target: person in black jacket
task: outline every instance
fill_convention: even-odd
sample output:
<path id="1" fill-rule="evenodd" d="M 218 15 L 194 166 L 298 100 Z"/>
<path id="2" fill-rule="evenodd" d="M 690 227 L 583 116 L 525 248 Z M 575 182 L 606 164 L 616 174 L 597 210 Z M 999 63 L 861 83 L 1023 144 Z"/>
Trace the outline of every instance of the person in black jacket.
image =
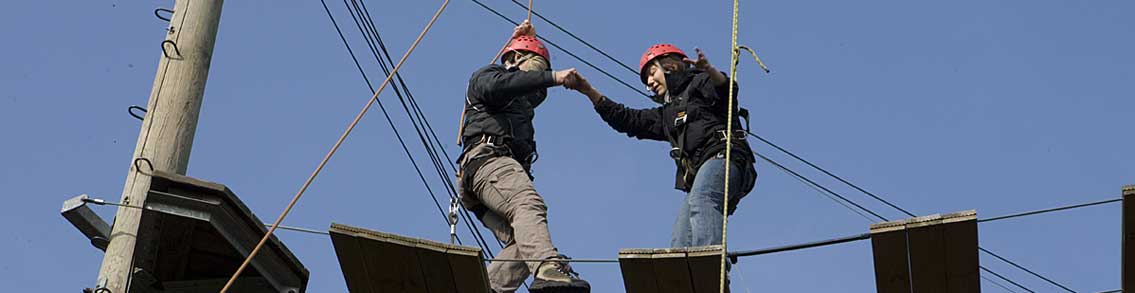
<path id="1" fill-rule="evenodd" d="M 734 99 L 733 134 L 727 133 L 728 92 L 729 88 L 727 77 L 711 65 L 699 49 L 697 61 L 690 61 L 680 49 L 668 44 L 659 44 L 649 48 L 640 60 L 640 78 L 655 94 L 651 99 L 662 105 L 649 109 L 632 109 L 609 99 L 594 88 L 581 76 L 573 77 L 566 86 L 587 96 L 602 119 L 617 131 L 639 139 L 666 141 L 671 145 L 670 156 L 677 165 L 675 188 L 687 193 L 681 204 L 673 229 L 671 247 L 685 247 L 721 244 L 725 169 L 726 139 L 733 140 L 730 167 L 728 214 L 733 214 L 740 200 L 753 188 L 756 177 L 753 155 L 737 115 L 739 109 Z"/>
<path id="2" fill-rule="evenodd" d="M 547 223 L 547 208 L 542 198 L 534 189 L 530 169 L 537 156 L 533 125 L 534 111 L 547 96 L 547 88 L 563 84 L 570 77 L 575 76 L 574 68 L 553 72 L 549 70 L 548 51 L 536 37 L 530 24 L 526 22 L 517 27 L 499 65 L 493 64 L 479 69 L 472 74 L 468 85 L 462 138 L 465 149 L 458 159 L 461 169 L 458 179 L 462 203 L 478 217 L 505 246 L 496 257 L 504 259 L 540 259 L 535 262 L 495 261 L 490 263 L 488 271 L 491 288 L 498 292 L 513 292 L 531 275 L 535 275 L 530 292 L 590 292 L 590 285 L 575 273 L 552 243 Z"/>

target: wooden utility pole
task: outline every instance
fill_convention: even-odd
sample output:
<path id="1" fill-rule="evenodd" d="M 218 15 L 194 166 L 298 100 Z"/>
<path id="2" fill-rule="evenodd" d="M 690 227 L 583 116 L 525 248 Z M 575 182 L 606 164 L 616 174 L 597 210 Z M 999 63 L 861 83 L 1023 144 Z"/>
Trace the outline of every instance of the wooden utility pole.
<path id="1" fill-rule="evenodd" d="M 127 176 L 121 201 L 130 205 L 144 206 L 150 183 L 149 174 L 156 170 L 185 174 L 197 123 L 220 18 L 223 0 L 178 0 L 175 5 L 167 36 L 161 44 L 163 51 L 148 104 L 148 111 L 144 119 Z M 135 260 L 137 234 L 151 232 L 140 228 L 142 210 L 121 207 L 117 210 L 110 238 L 99 273 L 96 288 L 105 288 L 114 293 L 128 292 L 128 282 L 139 260 Z"/>

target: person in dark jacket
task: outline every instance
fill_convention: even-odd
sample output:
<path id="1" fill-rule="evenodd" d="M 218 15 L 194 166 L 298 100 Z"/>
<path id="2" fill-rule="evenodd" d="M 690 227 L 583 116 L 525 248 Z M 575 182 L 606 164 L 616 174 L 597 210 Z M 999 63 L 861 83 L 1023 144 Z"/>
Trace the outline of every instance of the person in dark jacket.
<path id="1" fill-rule="evenodd" d="M 685 247 L 721 244 L 723 211 L 727 205 L 723 204 L 726 139 L 733 140 L 730 166 L 728 214 L 733 214 L 740 200 L 752 190 L 756 177 L 753 155 L 737 115 L 739 109 L 734 99 L 733 134 L 727 133 L 728 78 L 711 65 L 699 49 L 697 61 L 690 61 L 681 50 L 670 44 L 659 44 L 651 47 L 644 53 L 640 61 L 641 80 L 656 94 L 650 98 L 662 106 L 649 109 L 632 109 L 609 99 L 594 88 L 581 76 L 571 78 L 567 86 L 587 96 L 602 119 L 614 130 L 639 139 L 665 141 L 671 145 L 670 156 L 677 165 L 675 188 L 687 193 L 680 205 L 671 240 L 671 247 Z"/>
<path id="2" fill-rule="evenodd" d="M 537 156 L 533 125 L 534 111 L 547 97 L 547 88 L 564 84 L 565 80 L 575 75 L 575 69 L 549 71 L 548 51 L 536 37 L 530 24 L 526 22 L 517 27 L 503 56 L 501 65 L 493 64 L 479 69 L 472 74 L 468 85 L 462 138 L 465 149 L 458 159 L 461 169 L 458 179 L 462 203 L 478 217 L 505 246 L 495 257 L 505 259 L 539 259 L 534 262 L 494 261 L 490 263 L 488 271 L 491 288 L 498 292 L 514 292 L 531 274 L 535 277 L 530 292 L 590 292 L 590 285 L 575 273 L 552 243 L 547 223 L 547 208 L 541 196 L 535 191 L 530 173 L 531 167 Z"/>

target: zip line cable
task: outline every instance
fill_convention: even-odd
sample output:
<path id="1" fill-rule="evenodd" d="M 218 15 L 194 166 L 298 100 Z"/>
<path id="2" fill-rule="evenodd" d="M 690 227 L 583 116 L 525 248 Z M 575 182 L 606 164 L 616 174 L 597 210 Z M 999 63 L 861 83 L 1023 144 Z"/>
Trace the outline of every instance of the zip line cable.
<path id="1" fill-rule="evenodd" d="M 265 234 L 230 278 L 220 292 L 225 293 L 232 285 L 243 270 L 247 267 L 251 260 L 259 251 L 285 218 L 320 172 L 326 164 L 336 152 L 355 127 L 374 103 L 379 95 L 389 83 L 394 75 L 389 75 L 379 87 L 372 97 L 369 98 L 367 102 L 337 141 L 325 156 L 310 176 L 300 188 L 287 206 L 270 228 Z M 445 9 L 450 0 L 445 0 L 422 31 L 408 49 L 396 66 L 394 67 L 393 72 L 397 72 L 420 42 Z"/>
<path id="2" fill-rule="evenodd" d="M 1049 279 L 1030 270 L 1020 266 L 1015 263 L 1004 258 L 999 255 L 992 252 L 980 246 L 977 248 L 981 251 L 991 255 L 1011 265 L 1029 273 L 1039 278 L 1059 287 L 1069 292 L 1075 293 L 1077 291 L 1072 290 Z"/>
<path id="3" fill-rule="evenodd" d="M 428 183 L 421 171 L 421 169 L 413 159 L 407 145 L 401 135 L 391 118 L 383 103 L 376 98 L 376 102 L 391 128 L 394 133 L 397 140 L 410 161 L 427 191 L 433 200 L 439 212 L 448 223 L 448 217 L 445 212 L 432 189 L 430 188 Z M 374 88 L 361 65 L 355 57 L 353 52 L 336 23 L 336 28 L 348 51 L 351 55 L 364 79 L 371 91 L 375 92 Z M 331 16 L 330 11 L 327 10 L 328 16 Z M 335 22 L 332 17 L 332 22 Z M 457 240 L 460 244 L 460 239 Z"/>
<path id="4" fill-rule="evenodd" d="M 1031 293 L 1035 293 L 1035 291 L 1029 289 L 1020 284 L 1009 279 L 983 266 L 979 266 L 979 269 L 995 276 L 1002 280 L 1003 280 L 1026 291 Z"/>
<path id="5" fill-rule="evenodd" d="M 578 60 L 592 69 L 594 69 L 612 79 L 616 82 L 625 86 L 632 91 L 636 92 L 646 97 L 650 97 L 650 95 L 634 86 L 613 75 L 602 68 L 600 68 L 594 64 L 576 55 L 571 51 L 565 49 L 551 40 L 549 40 L 545 37 L 538 34 L 536 35 L 553 47 Z M 505 20 L 513 25 L 521 25 L 513 20 L 502 14 L 495 9 L 489 7 L 480 1 L 476 0 L 469 0 L 472 1 L 481 7 L 486 9 Z"/>
<path id="6" fill-rule="evenodd" d="M 588 65 L 607 76 L 626 86 L 639 93 L 644 95 L 649 96 L 630 85 L 624 81 L 597 67 L 589 62 L 583 60 L 579 57 L 570 51 L 566 50 L 546 38 L 540 37 L 544 40 L 555 47 L 561 50 L 580 61 Z M 519 24 L 477 0 L 471 0 L 483 8 L 502 18 L 515 25 Z M 891 204 L 880 197 L 876 196 L 872 193 L 873 194 L 867 194 L 878 200 L 884 202 L 889 205 L 893 205 L 892 207 L 898 210 L 903 211 L 914 217 L 914 215 L 900 208 L 896 205 Z M 841 182 L 844 182 L 845 184 L 852 185 L 848 182 L 839 178 Z M 814 169 L 819 167 L 809 163 L 808 161 L 809 165 L 813 165 Z M 597 51 L 604 53 L 597 48 L 593 48 Z M 620 62 L 616 62 L 621 64 L 625 67 L 629 67 Z M 750 132 L 749 135 L 756 135 Z M 866 190 L 859 190 L 862 191 L 866 193 Z M 830 173 L 829 171 L 824 173 Z M 861 189 L 860 187 L 855 189 Z M 831 174 L 830 176 L 835 174 Z"/>
<path id="7" fill-rule="evenodd" d="M 848 185 L 891 207 L 915 218 L 914 214 L 890 202 L 885 200 L 878 196 L 863 189 L 824 169 L 761 137 L 750 131 L 747 131 L 748 134 L 792 157 Z M 1070 292 L 1075 292 L 1067 287 L 1050 279 L 1000 255 L 979 246 L 980 251 L 993 256 L 998 259 L 1047 282 L 1052 285 L 1056 286 Z M 987 270 L 984 266 L 979 266 Z"/>
<path id="8" fill-rule="evenodd" d="M 1115 199 L 1111 199 L 1087 203 L 1071 205 L 1053 208 L 1038 210 L 995 217 L 977 220 L 979 223 L 996 221 L 1001 220 L 1033 215 L 1073 209 L 1098 205 L 1116 202 L 1121 202 L 1123 198 L 1117 198 Z"/>
<path id="9" fill-rule="evenodd" d="M 540 19 L 546 22 L 557 29 L 588 47 L 596 51 L 605 57 L 631 72 L 633 74 L 637 74 L 639 73 L 626 64 L 620 61 L 586 41 L 564 28 L 535 11 L 529 6 L 525 6 L 520 2 L 516 0 L 510 0 L 514 3 L 523 8 L 529 9 L 530 15 L 535 15 Z"/>
<path id="10" fill-rule="evenodd" d="M 750 131 L 745 131 L 751 136 L 776 149 L 821 172 L 861 192 L 890 207 L 902 212 L 911 217 L 916 217 L 916 215 L 860 187 L 828 171 L 793 153 Z"/>
<path id="11" fill-rule="evenodd" d="M 446 186 L 446 190 L 449 194 L 451 201 L 456 201 L 456 193 L 450 187 L 449 177 L 444 168 L 438 161 L 440 159 L 428 138 L 424 133 L 424 126 L 419 128 L 420 121 L 413 120 L 415 116 L 421 116 L 421 113 L 414 112 L 419 115 L 410 114 L 411 112 L 407 107 L 402 91 L 406 91 L 406 97 L 412 101 L 412 95 L 402 79 L 400 74 L 395 73 L 395 77 L 399 80 L 392 87 L 408 116 L 411 116 L 411 121 L 419 138 L 431 160 L 438 175 Z M 388 60 L 393 63 L 377 29 L 374 25 L 373 21 L 365 7 L 365 3 L 361 4 L 361 9 L 359 1 L 352 0 L 350 4 L 344 0 L 344 4 L 348 9 L 354 21 L 367 42 L 370 49 L 382 68 L 383 72 L 389 76 L 390 72 L 384 60 L 378 55 L 378 47 L 374 46 L 376 41 L 385 53 Z M 467 211 L 461 208 L 460 214 L 465 220 L 465 224 L 474 236 L 478 246 L 484 250 L 491 257 L 494 255 L 478 229 L 472 224 Z M 423 183 L 429 191 L 440 211 L 440 203 L 438 203 L 430 188 L 423 177 Z M 406 150 L 407 157 L 409 157 L 417 170 L 417 166 L 408 150 Z M 448 217 L 446 218 L 447 225 L 449 223 Z M 356 10 L 351 10 L 352 6 Z M 458 237 L 458 243 L 461 243 Z M 402 89 L 399 89 L 399 84 Z"/>
<path id="12" fill-rule="evenodd" d="M 775 148 L 816 169 L 832 177 L 877 200 L 914 218 L 915 215 L 889 202 L 876 195 L 865 190 L 851 183 L 844 179 L 833 174 L 790 152 L 751 132 L 748 132 L 748 134 Z M 365 112 L 366 108 L 369 108 L 374 101 L 370 101 L 364 109 L 344 134 L 325 158 L 309 180 L 304 185 L 288 207 L 281 216 L 281 218 L 274 224 L 265 237 L 266 239 L 279 225 L 279 221 L 285 217 L 287 213 L 294 205 L 303 192 L 326 162 L 333 154 L 338 147 L 349 133 L 354 126 Z M 1096 205 L 1118 201 L 1120 200 L 1114 199 L 1112 200 L 1108 200 L 1097 202 L 1076 205 L 1064 207 L 1029 212 L 992 218 L 979 220 L 979 222 L 993 221 L 998 220 L 1024 216 L 1044 213 L 1063 210 Z M 429 28 L 444 9 L 448 2 L 447 0 L 438 11 L 422 33 L 414 43 L 400 62 L 394 68 L 394 74 L 398 76 L 399 81 L 405 89 L 404 81 L 402 80 L 400 75 L 397 74 L 397 71 L 413 49 L 419 42 Z M 982 251 L 1016 267 L 1048 282 L 1071 292 L 1075 292 L 1066 287 L 1027 269 L 994 253 L 983 248 L 981 248 Z M 542 37 L 540 37 L 557 48 L 567 53 L 571 56 L 612 78 L 626 86 L 630 87 L 637 92 L 642 93 L 642 92 L 634 88 L 625 82 L 600 69 L 596 66 L 584 60 L 573 53 L 569 52 L 561 47 Z M 1013 281 L 1006 278 L 984 267 L 981 267 L 982 270 L 1010 283 L 1027 291 L 1034 292 Z M 480 2 L 476 0 L 471 0 L 482 7 L 505 19 L 514 24 L 518 24 L 517 23 Z M 414 114 L 419 121 L 426 121 L 420 109 L 414 100 L 410 98 L 411 103 L 416 112 Z M 801 176 L 797 173 L 791 171 L 763 156 L 758 154 L 760 156 L 767 161 L 776 165 L 783 170 L 787 171 L 794 175 L 798 179 L 806 179 L 805 177 Z M 619 62 L 597 48 L 587 43 L 587 46 L 601 53 L 605 56 L 615 61 L 624 67 L 627 67 L 625 63 Z M 845 198 L 838 196 L 841 198 L 850 203 L 859 207 L 865 211 L 869 212 L 878 217 L 885 219 L 887 219 Z M 379 90 L 375 92 L 375 97 L 371 100 L 376 100 L 377 96 L 388 82 L 389 83 L 392 77 L 388 74 L 387 78 L 379 89 Z M 553 26 L 568 34 L 579 41 L 586 43 L 585 41 L 557 25 L 553 24 Z M 262 245 L 264 241 L 262 240 L 253 251 L 253 253 L 248 257 L 251 258 L 254 253 L 255 254 Z M 237 276 L 242 269 L 246 266 L 248 261 L 246 260 L 244 264 L 238 269 L 237 274 L 234 274 L 233 279 Z M 436 153 L 432 153 L 431 156 L 436 165 L 439 158 Z M 828 189 L 810 180 L 806 180 L 811 184 L 826 190 Z M 537 13 L 534 13 L 540 18 L 551 23 L 553 23 Z M 440 144 L 440 140 L 438 140 L 435 133 L 433 133 L 434 137 L 432 138 Z M 735 68 L 730 71 L 733 72 L 730 76 L 735 76 Z M 356 65 L 362 71 L 357 59 L 356 61 Z M 343 38 L 344 44 L 346 41 L 340 31 L 340 37 Z M 232 282 L 231 278 L 229 284 L 226 284 L 226 290 Z M 420 136 L 424 136 L 421 130 L 418 129 Z M 423 142 L 427 145 L 432 145 L 432 142 Z M 529 19 L 533 13 L 530 9 L 529 14 Z M 405 101 L 402 101 L 404 109 L 406 108 Z M 723 219 L 723 224 L 727 223 L 727 219 Z M 435 202 L 440 208 L 440 204 L 436 202 L 436 197 Z M 324 4 L 325 11 L 327 9 L 326 4 Z M 448 154 L 443 153 L 448 159 Z M 369 80 L 367 80 L 368 86 L 370 86 Z M 451 184 L 446 187 L 452 188 Z M 380 108 L 383 108 L 380 101 Z M 414 125 L 417 131 L 417 124 Z M 389 53 L 387 53 L 387 58 L 389 58 Z M 425 141 L 430 141 L 427 139 L 422 139 Z M 734 57 L 737 55 L 735 50 Z M 835 193 L 828 190 L 831 194 Z M 338 31 L 338 27 L 336 23 L 336 28 Z M 403 148 L 406 148 L 404 144 L 403 142 Z M 419 176 L 422 176 L 419 170 Z M 328 13 L 330 17 L 330 13 L 328 9 Z M 352 51 L 352 59 L 354 55 Z M 728 188 L 728 184 L 726 184 L 726 188 Z M 523 6 L 522 4 L 518 3 L 517 4 Z M 401 96 L 399 96 L 399 97 L 401 101 Z M 447 178 L 449 176 L 443 176 Z M 397 88 L 395 91 L 398 92 Z M 728 172 L 728 165 L 727 168 L 727 172 Z M 516 3 L 515 0 L 512 1 Z M 994 282 L 995 284 L 1000 285 Z M 731 98 L 730 102 L 732 102 Z M 387 117 L 388 121 L 389 117 Z M 391 124 L 392 128 L 393 124 Z"/>
<path id="13" fill-rule="evenodd" d="M 1007 286 L 996 281 L 993 281 L 993 279 L 982 275 L 976 275 L 981 277 L 985 281 L 1002 288 L 1002 290 L 1007 291 L 1013 293 L 1017 293 L 1017 291 L 1012 290 Z"/>
<path id="14" fill-rule="evenodd" d="M 760 158 L 772 164 L 781 170 L 782 170 L 796 178 L 804 181 L 811 186 L 818 187 L 828 194 L 832 195 L 858 208 L 859 209 L 868 213 L 882 221 L 888 221 L 889 219 L 876 213 L 849 199 L 819 184 L 808 178 L 803 176 L 796 172 L 791 170 L 761 154 L 754 153 Z"/>

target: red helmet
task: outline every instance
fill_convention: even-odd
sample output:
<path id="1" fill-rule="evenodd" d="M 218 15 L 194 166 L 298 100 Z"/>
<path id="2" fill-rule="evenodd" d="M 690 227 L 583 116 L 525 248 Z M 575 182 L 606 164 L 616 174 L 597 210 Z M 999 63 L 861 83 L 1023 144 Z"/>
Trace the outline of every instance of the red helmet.
<path id="1" fill-rule="evenodd" d="M 675 54 L 682 58 L 686 58 L 687 56 L 682 50 L 671 44 L 657 44 L 648 48 L 648 49 L 641 57 L 639 66 L 640 68 L 640 77 L 643 83 L 646 84 L 646 75 L 647 77 L 646 67 L 650 62 L 660 57 L 671 54 Z"/>
<path id="2" fill-rule="evenodd" d="M 543 44 L 543 43 L 533 36 L 522 35 L 512 39 L 504 51 L 505 53 L 516 50 L 517 51 L 524 51 L 531 52 L 543 57 L 547 61 L 550 63 L 549 53 L 547 49 Z M 504 61 L 504 57 L 508 54 L 502 54 L 502 64 Z"/>

